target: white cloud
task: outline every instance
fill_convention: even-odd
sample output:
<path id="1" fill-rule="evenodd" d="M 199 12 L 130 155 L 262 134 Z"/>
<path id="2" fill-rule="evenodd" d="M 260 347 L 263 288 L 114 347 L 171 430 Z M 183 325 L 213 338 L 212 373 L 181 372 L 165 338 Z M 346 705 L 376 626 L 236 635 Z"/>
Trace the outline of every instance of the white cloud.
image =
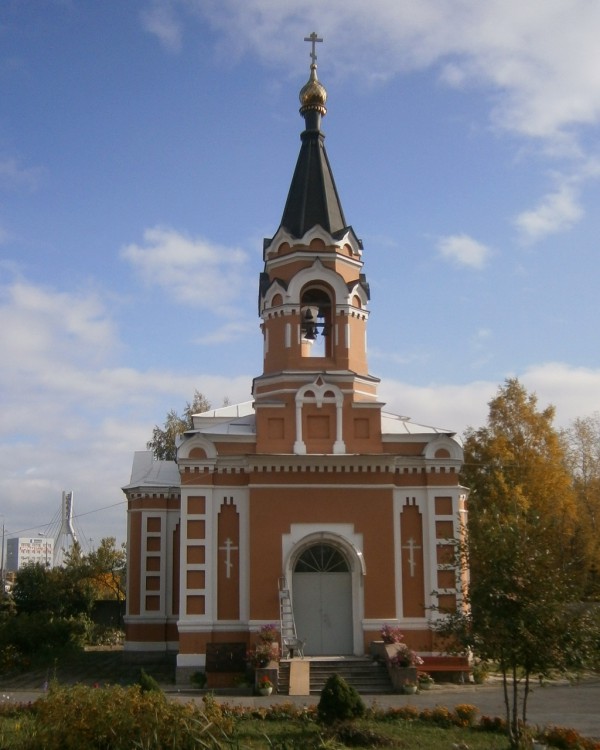
<path id="1" fill-rule="evenodd" d="M 461 435 L 468 426 L 478 428 L 486 423 L 488 414 L 488 404 L 503 383 L 478 380 L 457 385 L 440 383 L 421 386 L 387 379 L 381 382 L 379 393 L 381 400 L 386 402 L 386 410 L 411 417 L 414 422 L 450 429 Z M 600 390 L 600 369 L 575 367 L 564 363 L 545 363 L 528 367 L 524 372 L 517 375 L 528 391 L 536 393 L 539 407 L 544 408 L 550 404 L 556 407 L 555 427 L 567 427 L 576 417 L 584 417 L 597 411 L 598 397 Z M 506 377 L 515 375 L 507 372 Z"/>
<path id="2" fill-rule="evenodd" d="M 199 337 L 195 339 L 194 343 L 199 344 L 218 344 L 230 342 L 240 338 L 242 336 L 257 336 L 258 323 L 254 321 L 247 321 L 242 320 L 230 322 L 205 335 Z"/>
<path id="3" fill-rule="evenodd" d="M 0 158 L 0 185 L 6 188 L 12 188 L 16 187 L 25 188 L 29 190 L 35 190 L 38 186 L 43 171 L 38 168 L 26 167 L 21 166 L 15 158 L 11 157 Z"/>
<path id="4" fill-rule="evenodd" d="M 126 513 L 120 488 L 128 481 L 133 451 L 143 449 L 155 423 L 161 424 L 169 408 L 181 411 L 197 387 L 217 406 L 226 395 L 233 403 L 249 399 L 253 372 L 232 377 L 205 375 L 196 371 L 138 370 L 113 364 L 122 348 L 108 308 L 97 294 L 64 293 L 20 279 L 0 285 L 0 348 L 4 354 L 0 376 L 0 492 L 2 511 L 10 533 L 48 524 L 58 511 L 62 490 L 73 489 L 78 525 L 88 539 L 111 535 L 124 539 Z M 379 393 L 390 411 L 411 416 L 415 422 L 443 427 L 461 434 L 467 425 L 480 426 L 487 419 L 487 403 L 501 384 L 481 380 L 461 384 L 439 383 L 420 385 L 385 379 Z M 541 408 L 551 402 L 557 406 L 557 424 L 566 426 L 572 418 L 592 413 L 597 407 L 597 395 L 600 391 L 600 370 L 573 367 L 563 363 L 548 363 L 530 367 L 519 376 L 527 388 L 537 392 Z M 486 340 L 487 332 L 483 329 L 477 338 Z"/>
<path id="5" fill-rule="evenodd" d="M 588 182 L 597 179 L 600 175 L 600 161 L 596 158 L 592 157 L 580 161 L 570 175 L 554 175 L 555 188 L 542 198 L 534 209 L 523 212 L 516 217 L 514 223 L 525 243 L 533 243 L 549 235 L 559 232 L 568 230 L 584 216 L 581 200 L 582 187 Z"/>
<path id="6" fill-rule="evenodd" d="M 121 254 L 140 274 L 147 285 L 164 289 L 174 302 L 209 309 L 214 313 L 231 315 L 247 280 L 247 256 L 242 250 L 215 245 L 201 238 L 190 238 L 170 228 L 155 227 L 144 231 L 144 245 L 130 244 L 123 249 Z"/>
<path id="7" fill-rule="evenodd" d="M 297 55 L 289 55 L 290 48 L 300 48 L 302 38 L 314 28 L 326 39 L 328 67 L 336 67 L 339 73 L 369 81 L 384 80 L 407 70 L 437 67 L 442 81 L 449 85 L 482 88 L 494 94 L 493 121 L 500 127 L 532 137 L 555 138 L 575 126 L 596 123 L 600 116 L 600 48 L 597 42 L 597 30 L 600 26 L 600 5 L 593 0 L 429 0 L 374 0 L 367 4 L 360 0 L 331 0 L 324 6 L 321 0 L 306 0 L 300 8 L 297 3 L 283 3 L 279 0 L 219 0 L 181 0 L 179 6 L 187 11 L 193 9 L 223 35 L 222 49 L 231 57 L 251 51 L 272 63 L 296 65 Z"/>
<path id="8" fill-rule="evenodd" d="M 460 234 L 440 238 L 437 244 L 438 252 L 444 259 L 449 260 L 458 265 L 465 266 L 470 268 L 479 269 L 483 268 L 491 255 L 491 250 L 485 245 L 477 241 L 465 234 Z"/>
<path id="9" fill-rule="evenodd" d="M 0 378 L 0 493 L 2 510 L 9 532 L 49 523 L 59 507 L 62 490 L 75 491 L 76 513 L 85 513 L 109 506 L 116 507 L 81 518 L 81 528 L 98 542 L 101 536 L 114 535 L 124 538 L 126 518 L 120 488 L 128 481 L 133 451 L 143 449 L 155 423 L 161 423 L 169 408 L 182 409 L 197 387 L 216 405 L 227 395 L 235 402 L 249 399 L 252 375 L 231 377 L 205 376 L 201 373 L 160 370 L 142 371 L 114 364 L 123 348 L 107 305 L 97 293 L 66 293 L 19 279 L 0 282 L 0 350 L 3 354 Z"/>
<path id="10" fill-rule="evenodd" d="M 582 218 L 583 212 L 579 202 L 579 190 L 574 184 L 564 183 L 556 191 L 546 194 L 534 209 L 523 212 L 516 217 L 515 224 L 524 242 L 532 243 L 540 240 L 549 235 L 562 231 L 566 231 Z"/>
<path id="11" fill-rule="evenodd" d="M 182 43 L 182 27 L 172 10 L 170 3 L 154 2 L 151 7 L 144 10 L 141 14 L 142 25 L 145 30 L 157 37 L 162 46 L 170 52 L 176 52 L 180 51 Z"/>

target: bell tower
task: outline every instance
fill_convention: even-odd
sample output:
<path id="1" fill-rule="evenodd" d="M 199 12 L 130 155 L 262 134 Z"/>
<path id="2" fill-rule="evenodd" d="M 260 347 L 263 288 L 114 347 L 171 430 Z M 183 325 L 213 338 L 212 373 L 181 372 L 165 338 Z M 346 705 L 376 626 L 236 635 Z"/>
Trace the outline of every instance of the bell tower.
<path id="1" fill-rule="evenodd" d="M 333 454 L 382 452 L 380 404 L 377 400 L 377 379 L 368 373 L 366 339 L 368 315 L 369 287 L 363 274 L 362 243 L 346 222 L 325 148 L 321 122 L 326 113 L 327 92 L 317 77 L 315 43 L 323 41 L 314 33 L 306 39 L 312 45 L 309 81 L 300 90 L 300 113 L 305 121 L 300 150 L 280 225 L 274 237 L 264 240 L 264 267 L 259 284 L 259 305 L 264 343 L 263 373 L 254 380 L 253 391 L 255 401 L 258 453 Z"/>

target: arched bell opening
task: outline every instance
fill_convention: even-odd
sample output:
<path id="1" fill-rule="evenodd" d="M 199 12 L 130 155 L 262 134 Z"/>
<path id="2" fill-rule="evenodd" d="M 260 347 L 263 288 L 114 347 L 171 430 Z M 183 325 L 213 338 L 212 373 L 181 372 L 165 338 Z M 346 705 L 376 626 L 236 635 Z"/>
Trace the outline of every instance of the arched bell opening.
<path id="1" fill-rule="evenodd" d="M 322 287 L 311 286 L 303 291 L 301 298 L 301 334 L 303 355 L 313 357 L 333 357 L 333 311 L 332 296 L 330 291 Z"/>

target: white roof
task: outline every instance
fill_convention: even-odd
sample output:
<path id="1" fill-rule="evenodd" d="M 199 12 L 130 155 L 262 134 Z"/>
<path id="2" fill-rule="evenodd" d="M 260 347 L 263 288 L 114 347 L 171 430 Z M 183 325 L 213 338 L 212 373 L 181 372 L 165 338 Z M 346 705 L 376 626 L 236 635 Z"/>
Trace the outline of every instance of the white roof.
<path id="1" fill-rule="evenodd" d="M 249 437 L 254 436 L 256 431 L 255 420 L 254 401 L 249 401 L 238 404 L 223 407 L 198 414 L 193 416 L 194 424 L 194 429 L 190 431 L 214 435 L 245 435 Z M 382 435 L 429 436 L 446 434 L 453 437 L 455 433 L 453 430 L 420 424 L 412 421 L 409 417 L 405 417 L 382 411 L 381 416 Z"/>
<path id="2" fill-rule="evenodd" d="M 396 415 L 390 413 L 382 412 L 381 417 L 383 435 L 425 435 L 444 434 L 454 436 L 454 431 L 447 429 L 424 425 L 413 422 L 409 418 Z"/>
<path id="3" fill-rule="evenodd" d="M 127 489 L 139 487 L 172 487 L 179 486 L 180 482 L 180 478 L 177 464 L 173 461 L 167 461 L 155 460 L 152 451 L 137 451 L 134 454 L 130 483 L 122 489 Z"/>

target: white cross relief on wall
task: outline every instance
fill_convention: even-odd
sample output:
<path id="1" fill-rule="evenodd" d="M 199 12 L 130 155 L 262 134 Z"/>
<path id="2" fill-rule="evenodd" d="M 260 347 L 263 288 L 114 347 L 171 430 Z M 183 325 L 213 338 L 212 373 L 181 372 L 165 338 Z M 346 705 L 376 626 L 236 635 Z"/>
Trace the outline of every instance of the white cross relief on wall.
<path id="1" fill-rule="evenodd" d="M 409 551 L 408 559 L 410 572 L 410 576 L 413 577 L 415 576 L 416 563 L 415 556 L 415 550 L 421 549 L 421 546 L 416 544 L 415 540 L 411 537 L 408 541 L 407 544 L 403 545 L 402 549 L 408 549 Z"/>
<path id="2" fill-rule="evenodd" d="M 231 578 L 231 572 L 233 568 L 233 565 L 231 553 L 236 550 L 238 550 L 238 547 L 233 545 L 231 538 L 227 538 L 223 546 L 219 547 L 219 550 L 225 552 L 225 558 L 226 576 L 228 579 Z"/>

